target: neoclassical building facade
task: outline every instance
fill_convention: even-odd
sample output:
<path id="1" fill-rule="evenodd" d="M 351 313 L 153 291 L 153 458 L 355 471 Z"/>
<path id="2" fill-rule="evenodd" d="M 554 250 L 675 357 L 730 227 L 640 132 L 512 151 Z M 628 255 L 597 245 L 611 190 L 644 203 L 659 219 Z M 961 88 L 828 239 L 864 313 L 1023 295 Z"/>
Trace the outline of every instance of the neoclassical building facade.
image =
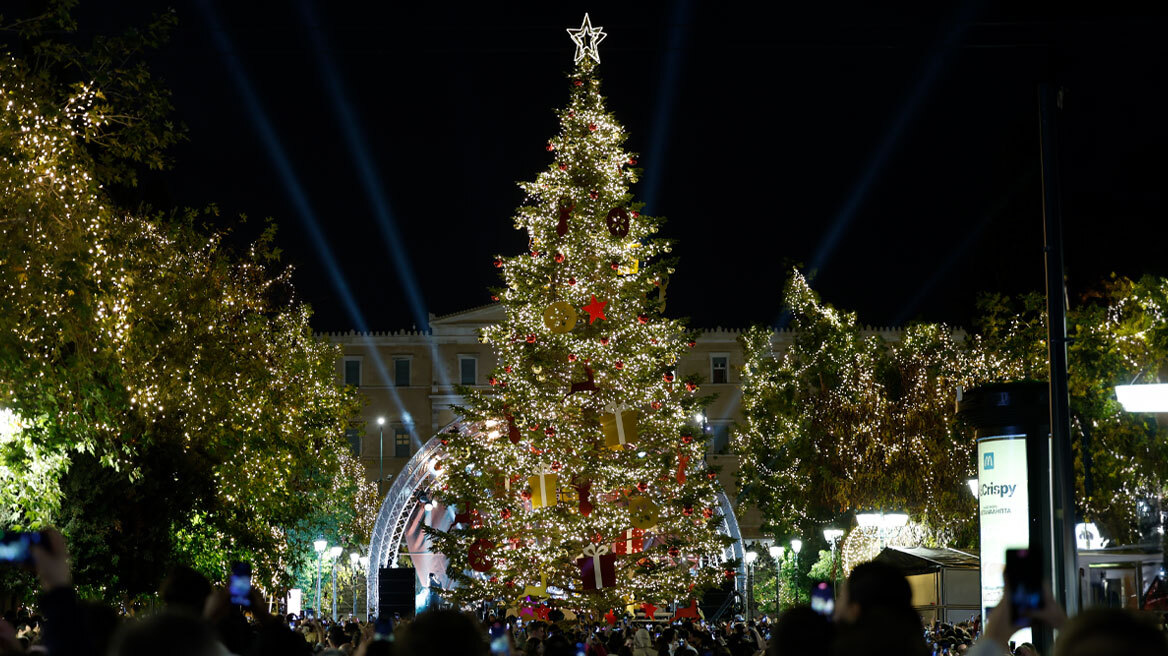
<path id="1" fill-rule="evenodd" d="M 344 353 L 337 372 L 343 381 L 358 388 L 365 398 L 364 427 L 350 432 L 350 445 L 363 463 L 370 481 L 378 481 L 383 495 L 411 456 L 437 432 L 457 418 L 452 408 L 461 401 L 455 390 L 456 384 L 489 389 L 488 379 L 496 364 L 491 347 L 480 342 L 480 329 L 504 320 L 503 307 L 497 303 L 441 316 L 430 315 L 430 331 L 366 332 L 328 333 L 324 337 L 341 346 Z M 738 460 L 729 447 L 730 430 L 740 418 L 740 372 L 743 362 L 738 330 L 717 328 L 700 332 L 696 344 L 678 364 L 679 376 L 697 373 L 705 380 L 700 393 L 717 395 L 706 411 L 706 421 L 711 437 L 707 460 L 721 470 L 720 479 L 732 502 L 737 495 L 736 475 Z M 744 541 L 767 541 L 772 537 L 761 532 L 761 516 L 754 508 L 737 507 L 738 521 Z M 779 330 L 772 339 L 776 353 L 782 351 L 793 335 Z M 894 341 L 899 337 L 898 331 L 887 330 L 884 338 Z"/>

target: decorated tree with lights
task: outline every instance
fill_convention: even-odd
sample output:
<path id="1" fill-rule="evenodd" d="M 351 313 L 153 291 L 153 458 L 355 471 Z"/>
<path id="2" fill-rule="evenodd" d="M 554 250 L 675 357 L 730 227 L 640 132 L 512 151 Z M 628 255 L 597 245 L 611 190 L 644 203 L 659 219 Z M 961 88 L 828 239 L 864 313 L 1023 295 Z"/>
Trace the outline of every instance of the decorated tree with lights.
<path id="1" fill-rule="evenodd" d="M 972 473 L 972 442 L 957 431 L 952 411 L 956 387 L 969 384 L 967 353 L 947 326 L 921 323 L 904 329 L 898 342 L 888 342 L 859 323 L 856 316 L 824 304 L 796 270 L 785 288 L 785 304 L 792 314 L 793 342 L 781 353 L 775 353 L 771 329 L 755 328 L 742 337 L 746 360 L 743 372 L 743 423 L 735 432 L 735 448 L 741 456 L 740 479 L 744 497 L 758 504 L 776 535 L 799 536 L 818 547 L 822 529 L 830 525 L 849 526 L 855 513 L 867 511 L 906 511 L 929 530 L 924 539 L 943 544 L 965 544 L 974 539 L 975 502 L 965 483 Z"/>
<path id="2" fill-rule="evenodd" d="M 243 254 L 226 247 L 223 233 L 206 228 L 213 214 L 126 212 L 110 200 L 109 187 L 134 183 L 136 164 L 165 165 L 162 150 L 176 134 L 165 124 L 166 97 L 132 63 L 126 40 L 95 46 L 96 67 L 117 57 L 122 76 L 96 73 L 88 83 L 62 83 L 59 69 L 87 73 L 86 57 L 45 40 L 44 20 L 61 20 L 68 31 L 66 2 L 63 14 L 22 23 L 21 31 L 43 55 L 36 64 L 9 57 L 0 60 L 0 305 L 0 505 L 4 527 L 34 528 L 51 522 L 61 525 L 76 561 L 78 585 L 118 600 L 155 590 L 166 568 L 181 561 L 219 579 L 233 558 L 254 561 L 257 584 L 272 592 L 289 581 L 301 555 L 318 535 L 312 521 L 327 514 L 331 541 L 361 542 L 372 505 L 358 465 L 349 455 L 342 435 L 359 408 L 356 391 L 340 386 L 335 368 L 340 351 L 312 334 L 309 309 L 291 292 L 291 270 L 279 266 L 271 227 Z M 129 94 L 126 84 L 137 84 L 142 95 Z"/>
<path id="3" fill-rule="evenodd" d="M 499 599 L 537 606 L 549 594 L 565 607 L 622 613 L 627 606 L 649 602 L 658 608 L 677 601 L 683 606 L 724 577 L 716 476 L 703 465 L 704 437 L 691 416 L 699 403 L 696 382 L 677 379 L 673 367 L 693 341 L 681 322 L 663 316 L 663 291 L 672 270 L 669 241 L 654 237 L 663 221 L 641 214 L 628 189 L 637 178 L 636 157 L 621 147 L 627 134 L 606 108 L 595 72 L 599 60 L 595 47 L 604 34 L 586 20 L 581 30 L 570 30 L 578 47 L 576 69 L 568 76 L 569 102 L 559 113 L 561 131 L 545 144 L 552 160 L 533 182 L 520 184 L 527 198 L 514 217 L 515 226 L 529 235 L 528 252 L 495 260 L 504 284 L 496 293 L 507 319 L 482 334 L 499 357 L 489 394 L 467 390 L 463 429 L 443 435 L 447 453 L 440 466 L 438 499 L 457 510 L 456 524 L 450 531 L 430 531 L 437 548 L 450 558 L 448 573 L 459 585 L 451 594 L 459 602 Z"/>

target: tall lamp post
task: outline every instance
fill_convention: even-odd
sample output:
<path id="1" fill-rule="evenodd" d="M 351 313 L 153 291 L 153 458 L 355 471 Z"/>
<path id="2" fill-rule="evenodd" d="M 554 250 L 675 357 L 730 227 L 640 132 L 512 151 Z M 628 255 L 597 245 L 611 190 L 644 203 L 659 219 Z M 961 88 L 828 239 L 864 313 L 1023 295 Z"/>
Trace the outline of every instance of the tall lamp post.
<path id="1" fill-rule="evenodd" d="M 379 426 L 379 476 L 378 480 L 379 500 L 383 492 L 384 468 L 384 432 L 385 416 L 380 416 L 376 419 Z"/>
<path id="2" fill-rule="evenodd" d="M 368 574 L 369 556 L 361 556 L 359 561 L 362 571 L 366 572 L 366 581 L 365 579 L 366 587 L 368 584 Z M 366 595 L 365 613 L 364 616 L 367 621 L 370 615 L 369 602 L 369 596 L 367 590 Z"/>
<path id="3" fill-rule="evenodd" d="M 352 609 L 352 616 L 355 617 L 357 613 L 357 599 L 358 595 L 357 580 L 358 563 L 360 558 L 360 554 L 356 552 L 351 552 L 349 557 L 352 579 L 353 600 Z"/>
<path id="4" fill-rule="evenodd" d="M 790 547 L 795 556 L 795 564 L 796 572 L 799 572 L 799 554 L 802 548 L 803 544 L 801 539 L 795 538 L 790 541 Z M 800 601 L 800 591 L 797 585 L 795 592 L 795 597 L 796 601 Z"/>
<path id="5" fill-rule="evenodd" d="M 336 562 L 343 550 L 341 546 L 334 546 L 329 551 L 329 558 L 331 562 L 331 586 L 332 590 L 331 611 L 331 616 L 334 622 L 337 620 L 337 600 L 336 577 Z"/>
<path id="6" fill-rule="evenodd" d="M 775 602 L 776 618 L 781 609 L 780 594 L 781 562 L 786 548 L 776 543 L 769 548 L 769 553 L 775 561 Z"/>
<path id="7" fill-rule="evenodd" d="M 317 579 L 316 584 L 316 602 L 315 606 L 318 617 L 321 613 L 322 593 L 321 578 L 324 554 L 328 547 L 328 542 L 322 539 L 314 542 L 314 548 L 318 555 Z"/>
<path id="8" fill-rule="evenodd" d="M 757 558 L 758 553 L 752 549 L 745 552 L 745 559 L 748 566 L 748 582 L 746 600 L 746 611 L 747 619 L 753 619 L 751 603 L 751 597 L 753 594 L 753 575 L 754 563 Z"/>
<path id="9" fill-rule="evenodd" d="M 834 589 L 838 576 L 838 568 L 839 554 L 836 553 L 837 542 L 844 534 L 844 530 L 833 528 L 825 528 L 823 531 L 824 538 L 828 542 L 832 556 L 832 569 L 831 576 Z"/>

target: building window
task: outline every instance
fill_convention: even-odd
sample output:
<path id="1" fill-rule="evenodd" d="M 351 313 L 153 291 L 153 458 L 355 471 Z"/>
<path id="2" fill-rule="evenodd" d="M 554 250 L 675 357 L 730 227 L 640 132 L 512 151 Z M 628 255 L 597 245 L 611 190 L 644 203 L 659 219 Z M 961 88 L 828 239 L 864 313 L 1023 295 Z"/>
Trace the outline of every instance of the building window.
<path id="1" fill-rule="evenodd" d="M 721 353 L 719 354 L 711 354 L 710 358 L 711 368 L 711 372 L 710 379 L 712 384 L 723 384 L 728 383 L 728 362 L 729 358 L 728 354 Z"/>
<path id="2" fill-rule="evenodd" d="M 475 385 L 477 381 L 477 357 L 473 356 L 465 356 L 459 355 L 460 384 L 470 386 Z"/>
<path id="3" fill-rule="evenodd" d="M 729 454 L 731 421 L 719 421 L 717 422 L 710 422 L 710 439 L 708 445 L 709 453 L 719 455 Z"/>
<path id="4" fill-rule="evenodd" d="M 411 362 L 409 358 L 394 358 L 394 383 L 396 387 L 408 387 L 410 384 L 411 370 Z"/>
<path id="5" fill-rule="evenodd" d="M 360 433 L 357 429 L 346 429 L 346 436 L 352 451 L 353 456 L 358 458 L 361 454 L 362 441 Z"/>
<path id="6" fill-rule="evenodd" d="M 400 458 L 406 458 L 410 457 L 410 436 L 405 427 L 398 427 L 395 429 L 394 444 L 395 449 L 394 452 L 395 457 Z"/>
<path id="7" fill-rule="evenodd" d="M 359 387 L 361 383 L 361 360 L 358 358 L 346 358 L 344 361 L 344 376 L 345 384 L 355 387 Z"/>

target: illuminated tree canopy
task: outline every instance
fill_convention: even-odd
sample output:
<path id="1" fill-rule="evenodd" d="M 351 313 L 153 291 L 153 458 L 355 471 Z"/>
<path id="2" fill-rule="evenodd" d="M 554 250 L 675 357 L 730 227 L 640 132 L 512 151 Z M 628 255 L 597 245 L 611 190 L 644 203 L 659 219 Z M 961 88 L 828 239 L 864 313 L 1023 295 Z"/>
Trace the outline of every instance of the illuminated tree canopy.
<path id="1" fill-rule="evenodd" d="M 336 374 L 337 348 L 315 337 L 309 325 L 310 309 L 294 297 L 288 268 L 280 268 L 271 225 L 246 253 L 234 253 L 210 224 L 216 213 L 124 211 L 109 198 L 108 187 L 134 183 L 137 166 L 165 167 L 163 151 L 177 133 L 163 118 L 170 106 L 142 69 L 132 66 L 84 83 L 63 83 L 57 75 L 67 61 L 100 64 L 120 48 L 131 51 L 160 37 L 149 30 L 136 41 L 101 40 L 85 57 L 38 37 L 37 30 L 24 23 L 21 34 L 45 54 L 36 67 L 9 55 L 0 60 L 0 353 L 0 405 L 10 419 L 0 431 L 0 522 L 25 528 L 53 522 L 63 525 L 79 565 L 77 581 L 108 596 L 153 592 L 164 567 L 186 561 L 218 578 L 232 558 L 254 561 L 259 582 L 270 590 L 285 584 L 313 535 L 304 525 L 327 514 L 333 541 L 358 542 L 370 514 L 354 507 L 363 480 L 342 436 L 360 407 L 354 390 L 341 387 Z M 39 17 L 40 25 L 68 27 L 67 14 Z M 129 93 L 125 75 L 138 74 L 143 98 Z"/>

